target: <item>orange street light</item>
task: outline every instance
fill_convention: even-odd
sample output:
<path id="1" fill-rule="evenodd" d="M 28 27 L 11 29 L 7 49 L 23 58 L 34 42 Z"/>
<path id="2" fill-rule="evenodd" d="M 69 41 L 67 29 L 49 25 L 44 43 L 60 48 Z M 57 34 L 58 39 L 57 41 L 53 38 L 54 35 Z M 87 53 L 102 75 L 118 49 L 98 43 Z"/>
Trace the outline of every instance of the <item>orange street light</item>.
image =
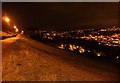
<path id="1" fill-rule="evenodd" d="M 7 17 L 4 18 L 4 19 L 7 23 L 10 22 L 10 19 Z"/>
<path id="2" fill-rule="evenodd" d="M 25 33 L 23 32 L 25 31 L 21 31 L 21 34 Z"/>
<path id="3" fill-rule="evenodd" d="M 18 32 L 19 30 L 18 31 L 17 27 L 15 31 Z"/>
<path id="4" fill-rule="evenodd" d="M 16 25 L 15 27 L 14 25 L 14 29 L 17 29 Z"/>

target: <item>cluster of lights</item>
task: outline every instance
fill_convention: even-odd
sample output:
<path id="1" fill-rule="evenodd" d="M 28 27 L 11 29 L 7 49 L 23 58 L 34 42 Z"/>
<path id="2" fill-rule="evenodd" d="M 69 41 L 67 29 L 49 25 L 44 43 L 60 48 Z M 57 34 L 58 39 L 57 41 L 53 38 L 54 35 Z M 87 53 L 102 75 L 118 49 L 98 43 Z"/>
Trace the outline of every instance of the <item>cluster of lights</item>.
<path id="1" fill-rule="evenodd" d="M 93 36 L 91 35 L 82 37 L 80 38 L 89 39 L 93 39 L 98 42 L 100 42 L 98 44 L 104 43 L 105 45 L 112 46 L 119 46 L 120 48 L 120 34 L 115 34 L 111 36 L 102 36 L 104 35 L 97 36 Z"/>
<path id="2" fill-rule="evenodd" d="M 60 32 L 60 33 L 55 31 L 54 33 L 53 31 L 51 32 L 46 34 L 45 37 L 47 36 L 47 38 L 52 40 L 54 38 L 52 37 L 59 36 L 61 37 L 64 38 L 62 37 L 67 38 L 67 37 L 70 38 L 68 37 L 75 39 L 83 39 L 90 40 L 90 39 L 94 40 L 98 42 L 98 44 L 103 44 L 109 46 L 119 46 L 120 48 L 120 34 L 118 33 L 113 34 L 115 35 L 107 36 L 109 35 L 106 36 L 101 34 L 100 36 L 100 32 L 104 32 L 108 31 L 106 32 L 116 31 L 120 31 L 120 28 L 116 28 L 115 26 L 112 28 L 105 29 L 101 29 L 97 31 L 93 30 L 95 29 L 90 29 L 80 30 L 70 31 Z M 87 34 L 89 35 L 85 35 L 84 31 L 90 31 L 92 32 Z M 72 32 L 76 33 L 72 35 L 69 33 L 74 33 Z M 98 33 L 96 35 L 93 33 Z M 80 36 L 81 33 L 83 36 Z"/>
<path id="3" fill-rule="evenodd" d="M 74 45 L 70 44 L 69 43 L 69 48 L 68 49 L 72 51 L 79 50 L 77 51 L 81 54 L 85 52 L 86 52 L 90 53 L 91 51 L 90 50 L 86 50 L 81 46 L 76 46 L 73 44 Z M 94 53 L 99 57 L 102 56 L 106 56 L 101 52 L 96 52 L 94 49 Z M 62 45 L 58 46 L 58 48 L 62 49 L 66 48 L 64 47 L 68 45 L 65 44 L 60 44 Z M 118 58 L 118 57 L 117 56 L 117 58 Z"/>
<path id="4" fill-rule="evenodd" d="M 19 31 L 17 27 L 14 25 L 15 32 L 18 32 Z"/>
<path id="5" fill-rule="evenodd" d="M 120 33 L 116 33 L 114 34 L 112 33 L 113 35 L 103 35 L 102 32 L 105 32 L 109 30 L 109 31 L 111 34 L 110 30 L 111 31 L 120 31 L 120 28 L 114 28 L 110 29 L 106 30 L 108 29 L 102 29 L 99 31 L 91 30 L 90 28 L 89 32 L 90 30 L 90 33 L 84 32 L 85 30 L 70 31 L 61 32 L 57 32 L 51 33 L 52 32 L 46 33 L 45 33 L 44 37 L 48 39 L 52 39 L 51 40 L 56 36 L 63 38 L 66 38 L 79 39 L 94 40 L 98 42 L 98 44 L 102 45 L 105 44 L 103 45 L 114 46 L 119 46 L 120 48 Z M 68 44 L 70 45 L 64 44 L 60 44 L 62 45 L 58 46 L 58 48 L 63 49 L 68 49 L 74 52 L 75 51 L 76 53 L 76 51 L 82 54 L 82 53 L 86 53 L 86 52 L 91 53 L 94 52 L 92 53 L 99 57 L 103 56 L 107 56 L 102 52 L 97 52 L 94 50 L 90 50 L 82 48 L 84 47 L 73 45 L 75 44 Z M 118 56 L 115 58 L 117 59 L 120 57 Z M 74 34 L 70 34 L 73 32 L 74 32 Z M 87 29 L 86 31 L 88 31 Z M 96 34 L 97 33 L 99 34 Z"/>
<path id="6" fill-rule="evenodd" d="M 84 48 L 80 46 L 76 46 L 71 44 L 69 44 L 69 48 L 68 49 L 72 51 L 74 51 L 78 49 L 79 53 L 84 53 L 85 51 L 85 49 Z M 62 45 L 58 46 L 58 48 L 63 49 L 65 49 L 63 48 L 67 45 L 65 44 L 60 44 Z M 90 51 L 89 50 L 89 52 L 90 52 Z"/>
<path id="7" fill-rule="evenodd" d="M 3 21 L 4 21 L 9 24 L 10 24 L 10 20 L 11 21 L 9 17 L 5 16 L 2 17 Z M 15 24 L 13 27 L 15 30 L 15 32 L 19 32 L 19 30 Z M 22 33 L 23 33 L 23 32 L 22 31 Z"/>
<path id="8" fill-rule="evenodd" d="M 81 46 L 78 46 L 77 44 L 77 46 L 73 44 L 74 45 L 70 44 L 68 46 L 69 46 L 68 49 L 74 52 L 76 50 L 81 54 L 86 52 L 91 53 L 92 51 L 85 49 Z M 103 56 L 107 56 L 102 52 L 98 52 L 94 50 L 93 49 L 93 53 L 97 55 L 96 56 L 100 57 Z M 65 46 L 67 46 L 66 44 L 60 44 L 62 45 L 58 46 L 58 48 L 63 49 L 65 49 Z M 115 58 L 118 59 L 120 57 L 118 56 Z"/>
<path id="9" fill-rule="evenodd" d="M 120 28 L 118 28 L 114 26 L 112 28 L 102 29 L 99 31 L 120 31 Z"/>

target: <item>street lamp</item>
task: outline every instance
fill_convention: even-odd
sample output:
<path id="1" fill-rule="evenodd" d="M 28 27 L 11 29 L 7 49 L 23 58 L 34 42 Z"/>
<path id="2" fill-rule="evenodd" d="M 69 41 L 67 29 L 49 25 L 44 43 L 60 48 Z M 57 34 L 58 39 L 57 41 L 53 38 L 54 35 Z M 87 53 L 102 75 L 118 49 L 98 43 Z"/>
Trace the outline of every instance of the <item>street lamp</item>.
<path id="1" fill-rule="evenodd" d="M 17 26 L 14 25 L 15 32 L 18 32 L 19 31 L 17 27 Z"/>
<path id="2" fill-rule="evenodd" d="M 21 31 L 21 34 L 25 33 L 23 32 L 25 31 Z"/>
<path id="3" fill-rule="evenodd" d="M 15 27 L 14 25 L 14 29 L 17 29 L 16 25 Z"/>
<path id="4" fill-rule="evenodd" d="M 15 31 L 18 32 L 19 31 L 16 27 Z"/>
<path id="5" fill-rule="evenodd" d="M 8 23 L 10 22 L 10 19 L 8 17 L 4 17 L 4 21 Z"/>

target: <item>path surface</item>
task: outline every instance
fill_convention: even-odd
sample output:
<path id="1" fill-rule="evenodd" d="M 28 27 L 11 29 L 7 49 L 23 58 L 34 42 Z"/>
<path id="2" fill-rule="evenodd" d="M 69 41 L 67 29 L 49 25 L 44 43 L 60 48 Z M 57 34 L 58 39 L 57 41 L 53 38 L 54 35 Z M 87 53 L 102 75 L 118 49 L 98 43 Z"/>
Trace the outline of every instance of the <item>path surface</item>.
<path id="1" fill-rule="evenodd" d="M 2 66 L 3 64 L 2 73 L 2 77 L 4 81 L 11 81 L 15 80 L 24 81 L 43 81 L 41 80 L 50 81 L 92 81 L 117 81 L 118 79 L 118 71 L 117 67 L 113 65 L 107 64 L 97 61 L 86 58 L 82 56 L 77 56 L 68 52 L 52 47 L 46 45 L 40 42 L 35 41 L 31 39 L 24 37 L 26 36 L 20 36 L 19 34 L 19 36 L 7 39 L 2 41 L 3 45 L 3 57 Z"/>

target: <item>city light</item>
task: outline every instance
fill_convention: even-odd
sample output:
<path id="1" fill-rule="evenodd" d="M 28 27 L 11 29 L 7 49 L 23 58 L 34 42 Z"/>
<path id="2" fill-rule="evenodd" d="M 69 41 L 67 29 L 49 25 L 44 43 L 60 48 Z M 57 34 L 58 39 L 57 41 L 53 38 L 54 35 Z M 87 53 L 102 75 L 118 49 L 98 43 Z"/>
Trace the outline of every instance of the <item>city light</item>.
<path id="1" fill-rule="evenodd" d="M 101 56 L 101 53 L 97 53 L 97 56 Z"/>
<path id="2" fill-rule="evenodd" d="M 116 58 L 118 59 L 120 57 L 117 56 Z"/>
<path id="3" fill-rule="evenodd" d="M 61 44 L 61 48 L 62 47 L 65 45 Z"/>
<path id="4" fill-rule="evenodd" d="M 74 49 L 72 45 L 70 43 L 69 47 L 71 48 L 68 48 L 72 51 L 74 51 Z"/>
<path id="5" fill-rule="evenodd" d="M 64 45 L 62 44 L 60 44 L 62 45 L 57 48 L 64 49 Z"/>
<path id="6" fill-rule="evenodd" d="M 80 46 L 79 52 L 82 53 L 86 51 L 81 47 Z"/>

